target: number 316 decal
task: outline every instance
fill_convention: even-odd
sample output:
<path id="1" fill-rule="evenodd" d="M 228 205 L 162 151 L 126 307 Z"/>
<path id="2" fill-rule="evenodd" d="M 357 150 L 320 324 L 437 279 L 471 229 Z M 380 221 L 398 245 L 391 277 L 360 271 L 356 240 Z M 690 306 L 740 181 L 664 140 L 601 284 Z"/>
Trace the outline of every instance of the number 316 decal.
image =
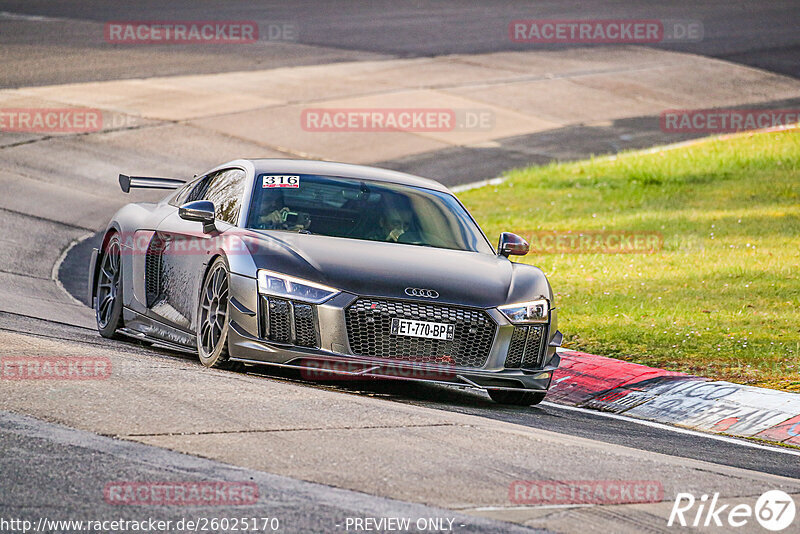
<path id="1" fill-rule="evenodd" d="M 279 188 L 283 187 L 288 188 L 299 188 L 300 178 L 298 175 L 264 175 L 262 178 L 262 188 Z"/>

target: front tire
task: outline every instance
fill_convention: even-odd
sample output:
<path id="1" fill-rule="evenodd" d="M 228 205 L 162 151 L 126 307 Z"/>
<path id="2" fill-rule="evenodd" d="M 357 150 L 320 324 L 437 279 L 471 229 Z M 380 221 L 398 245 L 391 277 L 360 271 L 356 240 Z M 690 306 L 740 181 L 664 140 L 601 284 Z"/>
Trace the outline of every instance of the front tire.
<path id="1" fill-rule="evenodd" d="M 511 390 L 488 390 L 488 394 L 492 400 L 499 404 L 523 406 L 527 406 L 536 405 L 542 402 L 546 396 L 546 392 L 538 392 Z"/>
<path id="2" fill-rule="evenodd" d="M 206 367 L 226 369 L 237 369 L 241 366 L 236 362 L 229 361 L 227 337 L 229 325 L 229 305 L 230 279 L 227 264 L 223 258 L 217 258 L 212 265 L 204 281 L 198 308 L 196 333 L 198 354 L 201 363 Z"/>
<path id="3" fill-rule="evenodd" d="M 113 235 L 106 244 L 95 286 L 95 300 L 94 305 L 98 330 L 101 336 L 111 339 L 118 339 L 119 337 L 116 333 L 117 329 L 122 326 L 122 278 L 121 247 L 118 235 Z"/>

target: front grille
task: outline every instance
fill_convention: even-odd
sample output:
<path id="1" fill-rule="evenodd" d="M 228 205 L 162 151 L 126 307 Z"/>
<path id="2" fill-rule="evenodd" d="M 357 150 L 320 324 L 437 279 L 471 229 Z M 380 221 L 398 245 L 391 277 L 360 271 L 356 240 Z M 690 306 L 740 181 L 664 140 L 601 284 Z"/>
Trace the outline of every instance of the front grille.
<path id="1" fill-rule="evenodd" d="M 479 368 L 485 365 L 495 337 L 496 325 L 484 310 L 402 301 L 361 298 L 346 309 L 346 323 L 349 343 L 353 354 L 361 356 L 396 359 L 416 362 L 448 364 L 457 366 Z M 391 334 L 392 318 L 407 319 L 451 324 L 455 325 L 453 339 L 449 341 L 396 335 Z"/>
<path id="2" fill-rule="evenodd" d="M 262 297 L 262 337 L 271 341 L 307 347 L 318 347 L 316 322 L 312 305 L 273 297 Z"/>
<path id="3" fill-rule="evenodd" d="M 540 368 L 543 363 L 545 345 L 544 326 L 518 326 L 514 328 L 511 339 L 505 363 L 505 368 L 529 368 L 533 369 Z"/>

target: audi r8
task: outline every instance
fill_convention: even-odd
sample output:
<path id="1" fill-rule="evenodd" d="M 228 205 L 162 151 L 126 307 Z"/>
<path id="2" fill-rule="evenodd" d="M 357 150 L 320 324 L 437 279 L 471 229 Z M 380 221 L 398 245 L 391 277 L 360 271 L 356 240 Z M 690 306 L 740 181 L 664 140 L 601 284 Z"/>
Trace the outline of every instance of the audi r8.
<path id="1" fill-rule="evenodd" d="M 196 352 L 204 366 L 226 368 L 267 364 L 351 378 L 421 380 L 484 390 L 498 403 L 532 405 L 544 399 L 559 360 L 556 349 L 561 343 L 550 284 L 540 268 L 508 260 L 510 256 L 528 253 L 527 241 L 511 233 L 502 233 L 496 250 L 457 197 L 439 182 L 403 173 L 364 166 L 314 161 L 264 159 L 231 161 L 190 180 L 119 175 L 123 192 L 136 188 L 169 189 L 170 193 L 160 201 L 126 204 L 111 218 L 100 247 L 92 252 L 88 290 L 101 336 L 114 338 L 122 336 Z"/>

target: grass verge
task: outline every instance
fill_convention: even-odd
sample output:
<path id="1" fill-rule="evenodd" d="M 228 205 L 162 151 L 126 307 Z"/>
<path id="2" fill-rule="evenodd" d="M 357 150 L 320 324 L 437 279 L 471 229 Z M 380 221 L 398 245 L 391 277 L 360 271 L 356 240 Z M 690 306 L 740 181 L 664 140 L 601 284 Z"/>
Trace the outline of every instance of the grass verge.
<path id="1" fill-rule="evenodd" d="M 551 281 L 566 347 L 658 367 L 747 384 L 800 392 L 800 129 L 768 133 L 748 133 L 653 153 L 627 152 L 618 156 L 511 171 L 503 184 L 465 191 L 459 195 L 490 237 L 509 230 L 540 244 L 539 231 L 573 234 L 600 232 L 657 233 L 664 239 L 652 253 L 532 253 L 518 260 L 542 267 Z"/>

